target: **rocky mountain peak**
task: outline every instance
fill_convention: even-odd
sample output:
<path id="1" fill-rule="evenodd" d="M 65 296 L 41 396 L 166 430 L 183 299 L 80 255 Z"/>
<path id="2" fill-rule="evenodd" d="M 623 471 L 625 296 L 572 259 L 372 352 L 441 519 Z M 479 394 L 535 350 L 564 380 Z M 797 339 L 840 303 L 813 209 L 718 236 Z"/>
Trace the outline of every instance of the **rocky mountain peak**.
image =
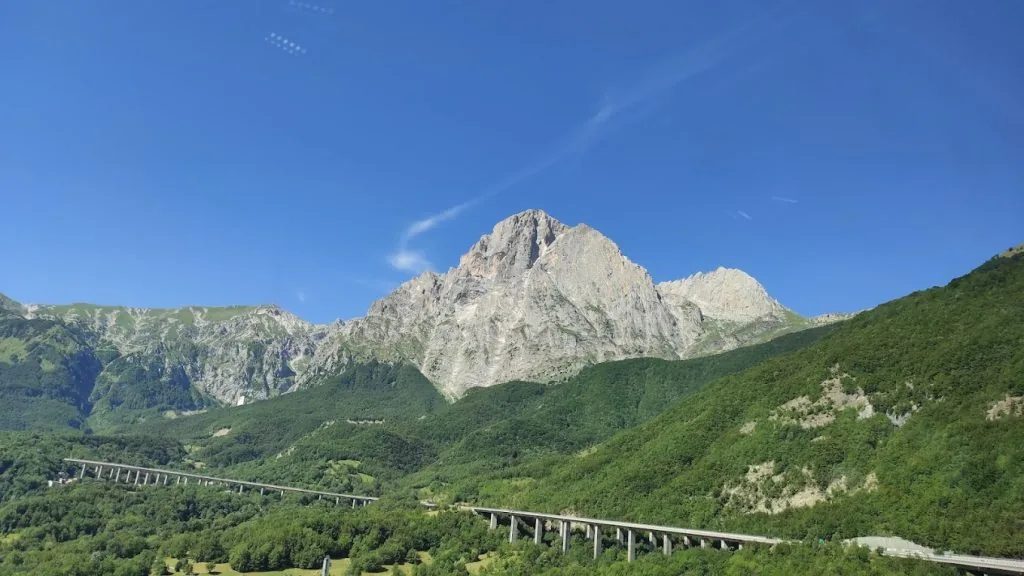
<path id="1" fill-rule="evenodd" d="M 570 228 L 541 210 L 531 209 L 513 215 L 499 222 L 489 234 L 483 236 L 460 260 L 458 269 L 475 276 L 492 279 L 503 279 L 517 276 L 530 269 L 541 256 L 546 253 L 552 244 Z"/>
<path id="2" fill-rule="evenodd" d="M 738 322 L 745 322 L 764 317 L 781 317 L 786 310 L 780 303 L 770 296 L 762 285 L 750 275 L 738 269 L 719 267 L 711 272 L 698 272 L 690 276 L 679 280 L 661 283 L 658 288 L 661 293 L 670 297 L 685 299 L 697 305 L 705 316 L 716 319 Z"/>

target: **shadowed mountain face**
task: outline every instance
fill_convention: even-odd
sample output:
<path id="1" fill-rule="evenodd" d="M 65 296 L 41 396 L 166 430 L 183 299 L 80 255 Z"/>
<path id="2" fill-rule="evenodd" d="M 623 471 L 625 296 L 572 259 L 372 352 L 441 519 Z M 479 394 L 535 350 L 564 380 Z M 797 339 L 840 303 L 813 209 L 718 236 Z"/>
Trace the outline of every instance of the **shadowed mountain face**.
<path id="1" fill-rule="evenodd" d="M 85 402 L 75 401 L 75 409 L 111 413 L 127 410 L 195 410 L 211 404 L 232 405 L 267 398 L 332 377 L 354 362 L 406 362 L 416 367 L 448 398 L 460 397 L 469 388 L 522 379 L 549 381 L 563 379 L 596 362 L 645 356 L 678 359 L 713 353 L 764 340 L 781 333 L 812 325 L 779 304 L 753 278 L 738 270 L 722 269 L 655 286 L 644 268 L 627 260 L 612 241 L 586 225 L 567 226 L 541 211 L 530 210 L 501 221 L 462 257 L 458 266 L 442 274 L 428 272 L 403 284 L 392 294 L 374 303 L 365 318 L 315 326 L 275 306 L 195 307 L 162 310 L 83 304 L 61 305 L 23 305 L 4 297 L 0 300 L 0 322 L 51 322 L 53 334 L 65 329 L 75 332 L 79 345 L 97 358 L 97 367 L 80 374 L 73 387 L 85 391 Z M 25 354 L 6 354 L 0 361 L 9 370 L 31 358 Z M 7 336 L 5 349 L 20 349 L 27 343 L 20 335 Z M 69 355 L 79 352 L 62 346 Z"/>

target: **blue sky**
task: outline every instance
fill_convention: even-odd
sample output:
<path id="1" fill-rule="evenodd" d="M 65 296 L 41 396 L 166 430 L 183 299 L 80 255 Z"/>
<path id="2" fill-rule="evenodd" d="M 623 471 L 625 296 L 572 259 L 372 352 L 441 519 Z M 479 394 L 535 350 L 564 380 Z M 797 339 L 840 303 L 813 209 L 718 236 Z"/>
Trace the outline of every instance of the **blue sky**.
<path id="1" fill-rule="evenodd" d="M 23 302 L 89 302 L 146 306 L 275 302 L 314 322 L 357 316 L 426 261 L 443 271 L 499 220 L 522 209 L 541 208 L 568 224 L 585 222 L 614 239 L 626 255 L 662 282 L 721 265 L 746 269 L 785 304 L 805 314 L 855 310 L 951 279 L 1024 238 L 1024 1 L 900 0 L 553 1 L 391 0 L 368 2 L 261 0 L 98 0 L 91 2 L 35 0 L 4 3 L 0 15 L 0 251 L 0 291 Z M 438 215 L 433 227 L 414 224 Z"/>

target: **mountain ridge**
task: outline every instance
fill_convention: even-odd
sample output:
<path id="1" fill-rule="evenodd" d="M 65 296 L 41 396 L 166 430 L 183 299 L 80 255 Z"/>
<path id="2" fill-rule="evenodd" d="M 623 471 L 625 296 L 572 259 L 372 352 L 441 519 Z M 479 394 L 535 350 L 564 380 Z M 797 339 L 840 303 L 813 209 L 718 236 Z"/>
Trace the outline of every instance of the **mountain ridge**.
<path id="1" fill-rule="evenodd" d="M 187 379 L 199 394 L 218 404 L 236 404 L 269 397 L 324 380 L 355 361 L 412 362 L 451 400 L 470 388 L 519 379 L 555 381 L 569 377 L 583 367 L 597 362 L 646 356 L 679 359 L 717 352 L 765 340 L 774 335 L 833 321 L 805 319 L 778 303 L 754 278 L 739 270 L 722 268 L 656 284 L 645 268 L 629 260 L 612 240 L 586 224 L 566 225 L 543 211 L 532 208 L 501 220 L 444 273 L 426 272 L 403 283 L 390 294 L 373 302 L 364 317 L 315 325 L 274 304 L 221 307 L 193 306 L 161 309 L 83 304 L 59 305 L 21 304 L 3 296 L 0 307 L 16 316 L 55 320 L 86 329 L 96 347 L 111 347 L 121 355 L 147 356 L 153 372 L 166 381 L 173 372 Z"/>

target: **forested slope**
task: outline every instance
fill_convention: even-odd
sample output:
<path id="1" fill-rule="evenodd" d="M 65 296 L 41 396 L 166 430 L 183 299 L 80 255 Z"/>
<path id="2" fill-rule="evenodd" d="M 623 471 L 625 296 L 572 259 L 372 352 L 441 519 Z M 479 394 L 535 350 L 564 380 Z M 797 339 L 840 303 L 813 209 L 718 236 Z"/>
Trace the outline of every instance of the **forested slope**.
<path id="1" fill-rule="evenodd" d="M 946 286 L 918 292 L 857 316 L 806 349 L 766 361 L 742 373 L 723 377 L 641 427 L 618 435 L 592 452 L 562 461 L 526 490 L 498 492 L 504 505 L 706 528 L 722 528 L 793 537 L 831 538 L 892 533 L 938 548 L 995 555 L 1024 555 L 1024 349 L 1024 255 L 996 258 Z"/>

